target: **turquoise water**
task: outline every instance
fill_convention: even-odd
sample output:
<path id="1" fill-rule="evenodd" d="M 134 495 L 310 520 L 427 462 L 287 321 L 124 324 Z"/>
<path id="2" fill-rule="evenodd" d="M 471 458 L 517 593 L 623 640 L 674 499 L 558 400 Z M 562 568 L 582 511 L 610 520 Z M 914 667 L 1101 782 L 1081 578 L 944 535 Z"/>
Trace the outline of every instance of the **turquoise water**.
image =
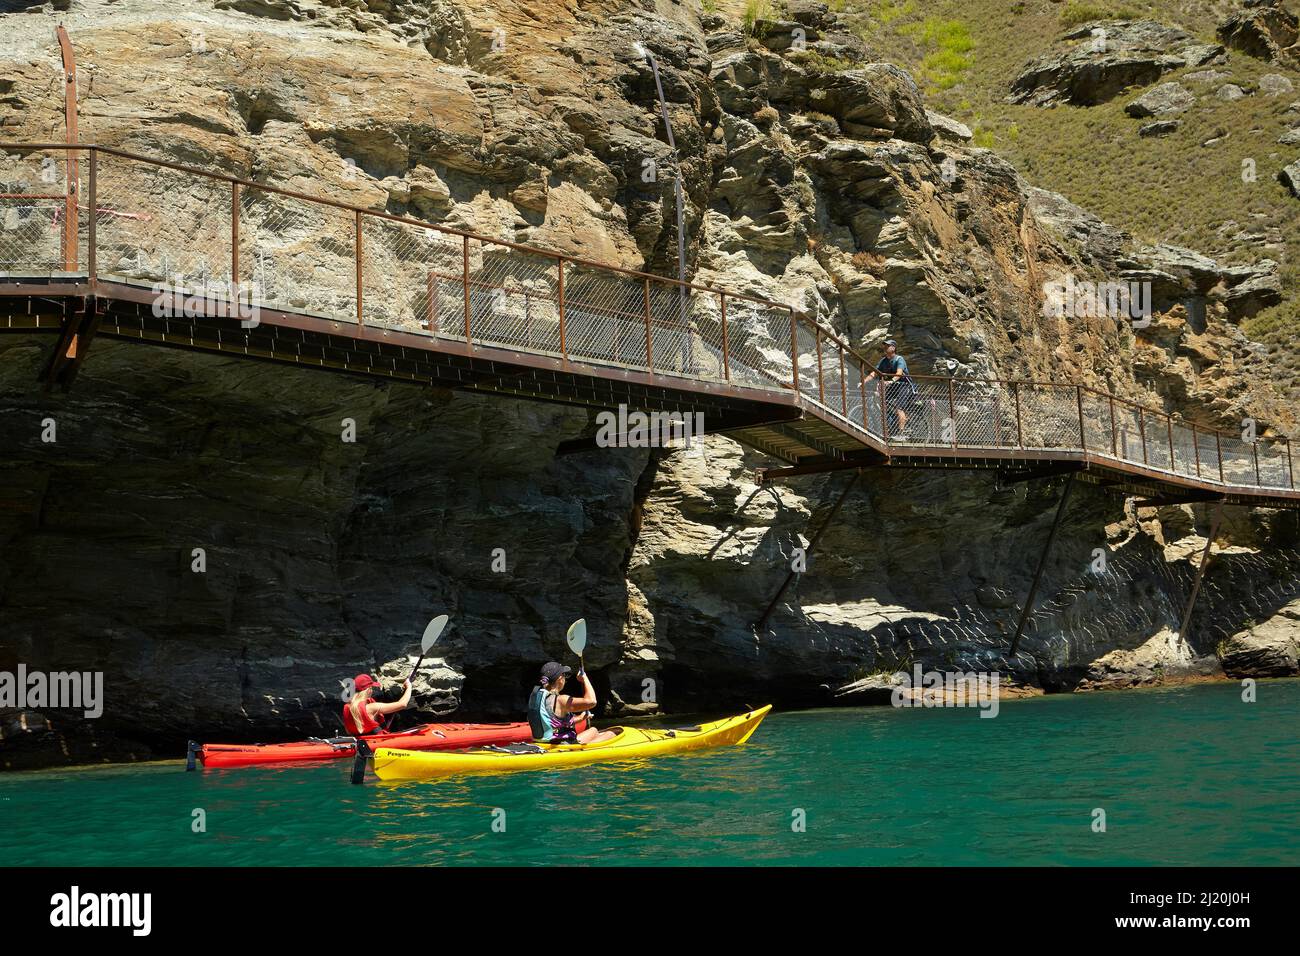
<path id="1" fill-rule="evenodd" d="M 366 861 L 396 864 L 798 864 L 802 865 L 1201 864 L 1295 865 L 1300 862 L 1300 681 L 1260 682 L 1257 704 L 1242 703 L 1235 683 L 1004 702 L 997 719 L 980 719 L 975 710 L 901 710 L 878 708 L 772 714 L 746 746 L 629 764 L 425 783 L 349 785 L 350 759 L 311 767 L 184 773 L 181 763 L 0 775 L 0 858 L 6 865 L 343 865 Z M 194 808 L 206 810 L 206 833 L 191 832 Z M 1092 832 L 1093 808 L 1105 809 L 1107 832 Z M 795 832 L 797 810 L 805 812 L 806 831 Z"/>

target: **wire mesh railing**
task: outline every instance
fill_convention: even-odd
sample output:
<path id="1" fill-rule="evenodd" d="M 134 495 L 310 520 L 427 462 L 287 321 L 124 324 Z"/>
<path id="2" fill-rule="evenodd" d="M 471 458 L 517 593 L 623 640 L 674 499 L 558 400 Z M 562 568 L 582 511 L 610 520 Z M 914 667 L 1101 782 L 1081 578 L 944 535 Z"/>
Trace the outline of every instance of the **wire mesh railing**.
<path id="1" fill-rule="evenodd" d="M 891 449 L 947 448 L 1015 457 L 1017 452 L 1078 452 L 1158 473 L 1233 486 L 1295 490 L 1291 445 L 1284 439 L 1257 440 L 1191 425 L 1167 414 L 1084 386 L 1063 383 L 882 375 L 834 333 L 788 305 L 583 260 L 105 147 L 70 147 L 60 144 L 0 145 L 0 279 L 73 276 L 175 292 L 246 295 L 260 307 L 479 346 L 515 350 L 558 360 L 755 390 L 798 394 L 816 413 L 853 437 Z"/>

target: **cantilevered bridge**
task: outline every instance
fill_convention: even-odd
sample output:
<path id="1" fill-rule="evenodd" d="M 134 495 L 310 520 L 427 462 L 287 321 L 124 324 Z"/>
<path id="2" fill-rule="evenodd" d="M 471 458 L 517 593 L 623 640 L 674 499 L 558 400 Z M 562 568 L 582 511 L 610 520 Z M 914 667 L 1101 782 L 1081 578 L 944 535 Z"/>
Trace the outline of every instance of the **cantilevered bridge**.
<path id="1" fill-rule="evenodd" d="M 765 473 L 766 479 L 830 470 L 875 467 L 994 469 L 1013 480 L 1063 474 L 1113 489 L 1154 505 L 1194 501 L 1300 509 L 1293 454 L 1286 439 L 1253 440 L 1190 422 L 1079 383 L 917 376 L 905 434 L 898 434 L 885 381 L 868 378 L 874 366 L 828 329 L 790 305 L 615 267 L 103 146 L 0 143 L 0 331 L 45 332 L 57 339 L 42 375 L 47 387 L 69 386 L 100 336 L 500 395 L 601 407 L 702 414 L 707 431 L 724 433 L 785 463 Z"/>

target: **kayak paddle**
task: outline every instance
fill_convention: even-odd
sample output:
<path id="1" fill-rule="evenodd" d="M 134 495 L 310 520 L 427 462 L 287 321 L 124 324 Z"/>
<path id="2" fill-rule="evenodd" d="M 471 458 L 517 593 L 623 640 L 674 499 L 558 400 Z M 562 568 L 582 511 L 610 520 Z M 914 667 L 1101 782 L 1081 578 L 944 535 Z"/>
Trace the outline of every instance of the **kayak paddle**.
<path id="1" fill-rule="evenodd" d="M 406 680 L 411 681 L 428 654 L 440 637 L 449 621 L 448 615 L 442 614 L 432 619 L 426 627 L 421 640 L 421 654 Z M 364 780 L 367 758 L 373 753 L 363 737 L 356 738 L 354 761 L 350 782 L 360 785 Z"/>
<path id="2" fill-rule="evenodd" d="M 442 634 L 449 620 L 448 615 L 444 614 L 431 619 L 424 632 L 421 644 L 421 654 L 415 665 L 406 679 L 411 681 L 421 665 L 424 659 Z"/>
<path id="3" fill-rule="evenodd" d="M 586 624 L 585 619 L 579 619 L 570 626 L 566 635 L 566 641 L 571 651 L 579 657 L 580 663 L 580 670 L 586 670 L 583 661 L 583 655 L 587 641 Z"/>

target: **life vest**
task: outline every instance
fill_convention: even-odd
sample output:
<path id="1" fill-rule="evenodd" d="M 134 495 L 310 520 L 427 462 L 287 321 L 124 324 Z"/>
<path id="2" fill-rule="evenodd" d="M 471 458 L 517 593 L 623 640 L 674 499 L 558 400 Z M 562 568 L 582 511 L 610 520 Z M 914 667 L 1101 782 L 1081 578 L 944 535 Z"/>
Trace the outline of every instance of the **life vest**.
<path id="1" fill-rule="evenodd" d="M 370 715 L 367 704 L 374 698 L 367 698 L 356 704 L 355 710 L 360 712 L 362 723 L 358 728 L 355 716 L 353 701 L 343 705 L 343 723 L 349 734 L 356 736 L 363 736 L 385 731 L 387 727 L 387 719 L 379 720 Z"/>
<path id="2" fill-rule="evenodd" d="M 556 737 L 567 738 L 574 736 L 573 715 L 557 716 L 553 710 L 553 702 L 558 695 L 548 692 L 541 686 L 534 688 L 531 693 L 528 706 L 528 720 L 535 741 L 553 741 Z"/>

